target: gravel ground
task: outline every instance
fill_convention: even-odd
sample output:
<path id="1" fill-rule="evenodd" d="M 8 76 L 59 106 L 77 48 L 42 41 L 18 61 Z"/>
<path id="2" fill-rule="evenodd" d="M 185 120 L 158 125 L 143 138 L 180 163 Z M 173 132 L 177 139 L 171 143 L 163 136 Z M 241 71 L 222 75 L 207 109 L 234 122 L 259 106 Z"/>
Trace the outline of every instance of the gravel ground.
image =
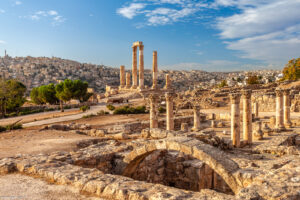
<path id="1" fill-rule="evenodd" d="M 90 197 L 80 194 L 78 190 L 70 186 L 60 185 L 56 185 L 50 184 L 42 180 L 33 178 L 31 177 L 18 174 L 9 174 L 11 175 L 0 176 L 0 200 L 105 200 L 103 199 L 94 197 Z"/>

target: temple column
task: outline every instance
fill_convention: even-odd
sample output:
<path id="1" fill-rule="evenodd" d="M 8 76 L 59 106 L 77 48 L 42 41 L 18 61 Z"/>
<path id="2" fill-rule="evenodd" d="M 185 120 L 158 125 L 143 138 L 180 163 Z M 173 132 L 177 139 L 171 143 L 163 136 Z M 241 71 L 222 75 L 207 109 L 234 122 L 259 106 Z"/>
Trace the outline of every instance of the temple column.
<path id="1" fill-rule="evenodd" d="M 275 90 L 276 94 L 276 120 L 275 129 L 279 130 L 283 130 L 284 129 L 283 118 L 283 91 L 279 88 Z"/>
<path id="2" fill-rule="evenodd" d="M 168 92 L 168 94 L 167 92 L 165 96 L 166 98 L 166 130 L 174 130 L 174 124 L 173 107 L 173 94 L 172 94 Z"/>
<path id="3" fill-rule="evenodd" d="M 153 83 L 152 88 L 155 89 L 157 88 L 157 81 L 158 73 L 157 58 L 157 51 L 153 51 L 153 70 L 152 68 L 153 72 L 153 76 L 152 74 L 153 78 L 152 76 L 153 80 Z"/>
<path id="4" fill-rule="evenodd" d="M 231 106 L 231 139 L 234 147 L 240 147 L 240 106 L 239 108 L 240 102 L 240 94 L 236 93 L 232 93 L 230 94 Z"/>
<path id="5" fill-rule="evenodd" d="M 150 128 L 158 128 L 158 111 L 157 107 L 158 101 L 158 96 L 154 94 L 150 94 L 149 98 L 150 102 Z"/>
<path id="6" fill-rule="evenodd" d="M 126 87 L 128 90 L 131 86 L 131 76 L 129 72 L 127 72 L 126 75 Z"/>
<path id="7" fill-rule="evenodd" d="M 143 53 L 144 47 L 145 46 L 141 45 L 139 47 L 139 87 L 140 89 L 144 89 L 144 55 Z"/>
<path id="8" fill-rule="evenodd" d="M 284 113 L 284 125 L 286 128 L 290 128 L 292 124 L 290 120 L 290 104 L 291 106 L 290 101 L 290 91 L 289 89 L 285 89 L 283 92 L 283 97 Z"/>
<path id="9" fill-rule="evenodd" d="M 133 48 L 132 66 L 132 88 L 135 89 L 137 88 L 137 46 L 133 46 L 132 48 Z"/>
<path id="10" fill-rule="evenodd" d="M 252 118 L 251 101 L 251 90 L 242 90 L 242 94 L 243 110 L 243 140 L 248 144 L 252 144 Z"/>
<path id="11" fill-rule="evenodd" d="M 125 66 L 121 65 L 123 66 L 120 66 L 120 88 L 124 88 L 125 86 Z"/>
<path id="12" fill-rule="evenodd" d="M 165 89 L 171 89 L 171 84 L 170 75 L 168 74 L 165 75 L 166 82 Z"/>
<path id="13" fill-rule="evenodd" d="M 258 118 L 259 112 L 258 107 L 259 109 L 258 105 L 259 104 L 255 101 L 253 105 L 254 115 L 255 118 Z"/>
<path id="14" fill-rule="evenodd" d="M 196 105 L 194 107 L 193 105 L 194 119 L 194 125 L 192 129 L 194 131 L 199 131 L 200 129 L 200 106 Z"/>

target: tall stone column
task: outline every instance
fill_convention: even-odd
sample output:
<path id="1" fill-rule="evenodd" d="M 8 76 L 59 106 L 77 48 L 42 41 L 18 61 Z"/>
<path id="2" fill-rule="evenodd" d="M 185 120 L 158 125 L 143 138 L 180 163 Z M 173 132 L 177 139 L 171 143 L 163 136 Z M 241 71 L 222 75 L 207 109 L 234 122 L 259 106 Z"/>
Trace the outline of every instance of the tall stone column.
<path id="1" fill-rule="evenodd" d="M 137 46 L 133 46 L 132 48 L 133 48 L 132 66 L 132 88 L 135 89 L 137 88 L 137 83 L 138 85 L 137 80 Z"/>
<path id="2" fill-rule="evenodd" d="M 252 144 L 252 117 L 251 100 L 251 90 L 242 90 L 242 94 L 243 110 L 243 140 L 248 144 Z"/>
<path id="3" fill-rule="evenodd" d="M 254 113 L 254 117 L 257 118 L 258 118 L 259 112 L 258 108 L 259 110 L 259 106 L 257 102 L 255 101 L 253 105 L 254 109 L 253 107 Z"/>
<path id="4" fill-rule="evenodd" d="M 200 106 L 196 105 L 194 107 L 193 105 L 194 119 L 194 125 L 192 129 L 194 131 L 199 131 L 200 129 Z"/>
<path id="5" fill-rule="evenodd" d="M 121 65 L 123 66 L 120 66 L 120 88 L 124 88 L 125 86 L 125 66 Z"/>
<path id="6" fill-rule="evenodd" d="M 144 55 L 143 53 L 144 47 L 145 46 L 141 45 L 139 47 L 139 87 L 140 89 L 144 89 Z"/>
<path id="7" fill-rule="evenodd" d="M 154 94 L 150 94 L 149 98 L 150 102 L 150 128 L 158 128 L 158 111 L 157 107 L 158 101 L 158 96 Z"/>
<path id="8" fill-rule="evenodd" d="M 127 72 L 126 75 L 126 87 L 128 90 L 131 86 L 131 76 L 129 72 Z"/>
<path id="9" fill-rule="evenodd" d="M 171 84 L 170 75 L 168 74 L 165 75 L 166 82 L 165 89 L 171 89 Z"/>
<path id="10" fill-rule="evenodd" d="M 284 125 L 286 128 L 290 128 L 292 124 L 290 120 L 290 104 L 291 106 L 290 101 L 290 91 L 289 89 L 285 89 L 283 92 L 283 97 L 284 113 Z"/>
<path id="11" fill-rule="evenodd" d="M 232 93 L 230 94 L 231 106 L 231 139 L 234 147 L 240 147 L 240 106 L 239 108 L 240 102 L 240 94 L 236 93 Z"/>
<path id="12" fill-rule="evenodd" d="M 173 94 L 168 92 L 168 94 L 167 92 L 165 96 L 166 98 L 166 130 L 174 130 L 174 124 L 173 107 Z"/>
<path id="13" fill-rule="evenodd" d="M 158 73 L 157 58 L 157 51 L 153 51 L 153 67 L 152 72 L 153 70 L 153 76 L 152 74 L 153 78 L 153 83 L 152 88 L 155 89 L 157 88 L 157 81 Z"/>
<path id="14" fill-rule="evenodd" d="M 283 92 L 282 90 L 278 88 L 275 92 L 276 92 L 276 120 L 275 129 L 279 130 L 283 130 L 284 129 L 283 118 Z"/>

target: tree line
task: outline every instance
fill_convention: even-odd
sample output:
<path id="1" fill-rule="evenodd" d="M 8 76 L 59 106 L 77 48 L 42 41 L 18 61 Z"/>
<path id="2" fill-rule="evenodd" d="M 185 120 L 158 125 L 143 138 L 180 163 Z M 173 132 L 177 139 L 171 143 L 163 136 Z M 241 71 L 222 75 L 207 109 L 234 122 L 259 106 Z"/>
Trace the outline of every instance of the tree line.
<path id="1" fill-rule="evenodd" d="M 36 104 L 40 105 L 47 104 L 51 104 L 51 105 L 60 103 L 60 107 L 62 112 L 64 111 L 63 104 L 63 103 L 72 100 L 70 99 L 75 99 L 81 101 L 79 102 L 84 102 L 88 100 L 92 94 L 93 93 L 88 93 L 87 88 L 88 90 L 88 84 L 85 80 L 84 82 L 80 80 L 73 80 L 67 79 L 63 81 L 56 85 L 52 83 L 48 85 L 43 85 L 32 89 L 31 93 L 30 94 L 31 100 Z"/>
<path id="2" fill-rule="evenodd" d="M 0 79 L 0 108 L 1 118 L 3 118 L 6 116 L 7 112 L 18 111 L 21 106 L 26 102 L 26 100 L 24 96 L 26 91 L 26 86 L 22 83 L 16 80 L 12 79 L 8 80 Z"/>

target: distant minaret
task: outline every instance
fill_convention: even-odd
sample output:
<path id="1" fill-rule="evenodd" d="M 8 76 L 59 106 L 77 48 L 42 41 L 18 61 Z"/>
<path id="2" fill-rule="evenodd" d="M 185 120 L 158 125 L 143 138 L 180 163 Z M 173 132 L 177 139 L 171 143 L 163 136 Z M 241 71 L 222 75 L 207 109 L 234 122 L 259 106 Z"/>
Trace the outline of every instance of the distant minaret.
<path id="1" fill-rule="evenodd" d="M 7 51 L 5 49 L 5 57 L 7 57 Z"/>

